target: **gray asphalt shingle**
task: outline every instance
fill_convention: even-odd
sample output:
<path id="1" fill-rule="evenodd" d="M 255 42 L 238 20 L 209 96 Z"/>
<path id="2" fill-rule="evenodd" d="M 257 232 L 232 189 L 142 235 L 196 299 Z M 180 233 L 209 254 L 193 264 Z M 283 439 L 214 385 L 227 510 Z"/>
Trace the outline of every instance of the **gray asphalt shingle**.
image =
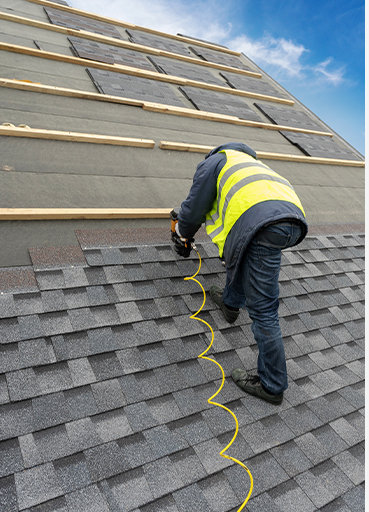
<path id="1" fill-rule="evenodd" d="M 183 416 L 175 402 L 174 398 L 171 394 L 167 394 L 167 395 L 160 397 L 152 399 L 147 402 L 151 413 L 158 423 L 166 423 L 177 420 Z"/>
<path id="2" fill-rule="evenodd" d="M 150 428 L 158 425 L 158 421 L 153 417 L 148 406 L 146 402 L 140 402 L 140 403 L 128 405 L 125 409 L 127 416 L 129 422 L 134 432 L 139 432 Z"/>
<path id="3" fill-rule="evenodd" d="M 18 504 L 21 509 L 33 506 L 61 495 L 63 493 L 53 465 L 50 463 L 32 468 L 15 474 L 15 483 L 17 491 Z"/>
<path id="4" fill-rule="evenodd" d="M 225 458 L 219 456 L 219 452 L 221 451 L 223 447 L 217 438 L 212 438 L 211 440 L 205 441 L 194 446 L 194 449 L 201 462 L 208 474 L 212 474 L 232 465 L 232 462 Z"/>
<path id="5" fill-rule="evenodd" d="M 10 400 L 9 395 L 9 391 L 8 389 L 5 375 L 1 375 L 3 376 L 0 376 L 0 405 L 3 404 L 8 403 Z"/>
<path id="6" fill-rule="evenodd" d="M 80 453 L 78 454 L 63 458 L 54 462 L 54 467 L 64 493 L 67 494 L 76 490 L 86 487 L 91 484 L 91 480 L 87 466 L 85 455 Z"/>
<path id="7" fill-rule="evenodd" d="M 306 493 L 317 508 L 318 507 L 322 507 L 334 499 L 343 494 L 352 487 L 349 478 L 330 460 L 319 465 L 296 477 L 296 481 Z"/>
<path id="8" fill-rule="evenodd" d="M 353 448 L 337 455 L 332 459 L 335 464 L 350 478 L 354 485 L 358 485 L 363 482 L 365 477 L 364 466 L 364 461 L 360 461 L 352 452 Z"/>
<path id="9" fill-rule="evenodd" d="M 47 462 L 56 459 L 64 457 L 72 453 L 72 448 L 67 433 L 65 425 L 61 425 L 33 433 L 33 440 L 37 450 L 40 455 L 43 462 Z"/>
<path id="10" fill-rule="evenodd" d="M 17 494 L 17 490 L 15 486 L 15 479 L 13 475 L 0 479 L 0 507 L 4 510 L 11 512 L 16 512 L 19 510 L 18 505 Z"/>
<path id="11" fill-rule="evenodd" d="M 129 466 L 116 442 L 112 440 L 112 442 L 107 443 L 85 450 L 84 453 L 88 470 L 92 481 L 94 482 L 111 477 L 127 470 Z"/>
<path id="12" fill-rule="evenodd" d="M 277 487 L 271 490 L 268 494 L 279 508 L 281 510 L 288 512 L 312 512 L 316 509 L 314 505 L 295 481 L 291 480 L 281 484 Z"/>
<path id="13" fill-rule="evenodd" d="M 117 379 L 113 379 L 95 383 L 91 385 L 91 392 L 88 387 L 85 392 L 90 393 L 90 399 L 91 405 L 93 408 L 92 401 L 96 402 L 97 410 L 101 412 L 118 408 L 122 407 L 126 404 L 126 400 L 124 396 L 121 388 Z"/>
<path id="14" fill-rule="evenodd" d="M 177 473 L 182 481 L 183 485 L 188 485 L 196 482 L 202 479 L 207 476 L 206 471 L 200 459 L 193 448 L 189 448 L 182 451 L 173 454 L 169 456 L 171 462 Z"/>
<path id="15" fill-rule="evenodd" d="M 151 462 L 143 466 L 144 474 L 153 495 L 155 499 L 181 488 L 183 485 L 182 479 L 176 470 L 175 466 L 167 456 L 154 462 Z"/>
<path id="16" fill-rule="evenodd" d="M 117 409 L 93 416 L 92 421 L 98 435 L 103 442 L 107 442 L 120 439 L 133 433 L 128 421 L 125 411 L 125 407 L 121 409 Z"/>
<path id="17" fill-rule="evenodd" d="M 36 272 L 41 290 L 12 295 L 4 303 L 0 372 L 2 390 L 0 412 L 1 451 L 3 464 L 0 480 L 1 498 L 9 509 L 61 510 L 118 511 L 122 503 L 131 512 L 183 512 L 197 510 L 235 512 L 247 495 L 250 483 L 246 471 L 218 455 L 231 439 L 235 426 L 232 416 L 206 402 L 221 384 L 219 368 L 211 362 L 196 359 L 211 341 L 207 326 L 188 318 L 202 303 L 202 293 L 182 276 L 193 271 L 196 261 L 179 261 L 168 246 L 103 249 L 101 260 L 93 259 L 94 267 Z M 235 412 L 239 421 L 239 434 L 228 454 L 245 462 L 252 472 L 255 486 L 248 509 L 311 512 L 317 508 L 349 507 L 348 496 L 362 504 L 364 399 L 362 297 L 358 272 L 348 271 L 350 282 L 329 278 L 334 275 L 324 260 L 338 256 L 342 266 L 351 261 L 343 246 L 334 245 L 328 254 L 317 238 L 306 242 L 312 246 L 301 256 L 298 248 L 288 252 L 286 273 L 281 280 L 281 324 L 284 335 L 290 385 L 280 408 L 244 394 L 228 377 L 217 400 Z M 227 376 L 238 365 L 254 371 L 257 363 L 257 349 L 246 313 L 241 315 L 235 326 L 226 323 L 209 299 L 201 316 L 212 324 L 215 333 L 214 346 L 209 356 L 220 362 Z M 207 289 L 224 278 L 215 258 L 206 265 L 207 252 L 214 256 L 208 244 L 203 244 L 204 274 L 200 278 Z M 117 270 L 112 285 L 106 282 L 113 268 Z M 324 270 L 323 276 L 316 275 L 316 268 Z M 132 281 L 126 281 L 132 270 Z"/>
<path id="18" fill-rule="evenodd" d="M 176 421 L 172 422 L 168 425 L 170 430 L 180 435 L 192 446 L 199 443 L 209 439 L 214 436 L 213 435 L 208 425 L 201 414 L 198 413 L 193 415 L 185 417 Z"/>
<path id="19" fill-rule="evenodd" d="M 109 508 L 108 503 L 96 484 L 76 491 L 66 496 L 66 500 L 69 508 L 69 510 L 78 510 L 82 512 L 109 512 Z"/>
<path id="20" fill-rule="evenodd" d="M 340 416 L 345 415 L 353 411 L 354 407 L 347 401 L 337 392 L 333 392 L 333 393 L 317 398 L 311 401 L 307 402 L 308 407 L 315 412 L 316 415 L 320 418 L 326 423 L 333 420 Z"/>
<path id="21" fill-rule="evenodd" d="M 187 441 L 179 435 L 174 430 L 170 430 L 167 426 L 161 426 L 155 427 L 144 432 L 144 436 L 150 447 L 154 453 L 158 458 L 163 457 L 184 449 L 189 446 Z"/>
<path id="22" fill-rule="evenodd" d="M 153 496 L 144 474 L 143 468 L 138 468 L 133 470 L 127 471 L 123 474 L 119 475 L 108 480 L 108 482 L 110 489 L 118 503 L 124 503 L 127 509 L 131 510 L 153 500 Z"/>
<path id="23" fill-rule="evenodd" d="M 146 439 L 142 433 L 138 433 L 127 437 L 117 440 L 117 443 L 121 450 L 122 455 L 132 469 L 143 465 L 156 459 L 157 458 L 149 444 L 147 443 Z"/>
<path id="24" fill-rule="evenodd" d="M 0 457 L 2 462 L 0 470 L 0 478 L 17 472 L 23 470 L 24 464 L 23 465 L 22 455 L 18 439 L 11 439 L 0 443 Z"/>
<path id="25" fill-rule="evenodd" d="M 177 491 L 173 495 L 175 500 L 179 511 L 182 512 L 190 512 L 194 510 L 198 510 L 200 512 L 212 512 L 210 506 L 205 496 L 199 487 L 200 486 L 196 483 Z"/>

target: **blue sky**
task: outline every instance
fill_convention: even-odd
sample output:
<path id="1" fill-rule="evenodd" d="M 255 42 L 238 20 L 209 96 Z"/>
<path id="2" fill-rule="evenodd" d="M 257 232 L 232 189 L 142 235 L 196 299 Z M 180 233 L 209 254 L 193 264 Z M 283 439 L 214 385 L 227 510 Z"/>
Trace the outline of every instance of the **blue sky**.
<path id="1" fill-rule="evenodd" d="M 181 33 L 223 44 L 234 50 L 243 52 L 332 128 L 362 153 L 365 149 L 364 66 L 364 0 L 165 0 L 76 0 L 70 0 L 71 6 L 174 34 Z"/>

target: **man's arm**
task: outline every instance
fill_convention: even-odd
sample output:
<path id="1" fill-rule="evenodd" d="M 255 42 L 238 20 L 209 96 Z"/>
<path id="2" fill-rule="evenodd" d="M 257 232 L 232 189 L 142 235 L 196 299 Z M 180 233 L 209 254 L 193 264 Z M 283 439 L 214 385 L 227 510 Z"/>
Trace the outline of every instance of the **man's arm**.
<path id="1" fill-rule="evenodd" d="M 202 161 L 198 166 L 194 176 L 192 185 L 187 198 L 182 202 L 178 216 L 178 228 L 181 235 L 187 238 L 193 238 L 195 234 L 201 226 L 201 224 L 205 221 L 206 215 L 211 209 L 217 194 L 217 178 L 220 170 L 223 166 L 223 162 L 225 158 L 225 154 L 217 154 Z"/>

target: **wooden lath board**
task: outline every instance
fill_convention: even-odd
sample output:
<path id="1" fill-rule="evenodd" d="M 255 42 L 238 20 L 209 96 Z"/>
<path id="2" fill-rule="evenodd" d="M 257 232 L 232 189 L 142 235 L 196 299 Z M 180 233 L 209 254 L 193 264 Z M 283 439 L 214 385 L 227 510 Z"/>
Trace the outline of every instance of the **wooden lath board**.
<path id="1" fill-rule="evenodd" d="M 257 157 L 262 159 L 273 160 L 278 160 L 294 162 L 319 164 L 336 165 L 356 167 L 365 167 L 365 161 L 349 160 L 337 159 L 305 156 L 266 152 L 262 151 L 257 151 Z M 166 141 L 160 141 L 159 149 L 177 151 L 183 151 L 208 154 L 207 153 L 212 150 L 215 146 L 200 145 Z"/>
<path id="2" fill-rule="evenodd" d="M 43 22 L 36 20 L 14 15 L 0 11 L 0 19 L 41 29 L 60 33 L 72 36 L 129 49 L 162 57 L 166 57 L 191 63 L 197 65 L 240 74 L 257 78 L 261 78 L 261 73 L 241 69 L 212 62 L 202 60 L 179 54 L 142 45 L 128 41 L 114 38 L 83 30 L 79 30 Z"/>
<path id="3" fill-rule="evenodd" d="M 117 103 L 141 107 L 144 105 L 144 101 L 121 97 L 108 95 L 75 89 L 72 89 L 54 86 L 23 80 L 0 78 L 0 87 L 4 87 L 9 88 L 28 91 L 61 96 L 78 98 L 90 100 L 95 100 L 104 102 Z"/>
<path id="4" fill-rule="evenodd" d="M 300 128 L 246 120 L 233 116 L 209 112 L 193 109 L 185 108 L 131 99 L 79 90 L 65 88 L 26 81 L 12 79 L 0 78 L 0 87 L 4 87 L 35 92 L 92 100 L 137 106 L 149 111 L 165 114 L 194 118 L 212 121 L 277 131 L 282 130 L 313 134 L 332 137 L 332 133 Z"/>
<path id="5" fill-rule="evenodd" d="M 108 95 L 75 89 L 66 88 L 54 86 L 23 80 L 0 78 L 0 87 L 4 87 L 9 88 L 28 91 L 61 96 L 72 97 L 90 100 L 95 100 L 104 102 L 117 103 L 136 106 L 143 107 L 144 101 L 121 97 Z"/>
<path id="6" fill-rule="evenodd" d="M 266 129 L 276 131 L 282 130 L 289 131 L 312 134 L 323 136 L 333 137 L 333 133 L 315 130 L 286 126 L 241 119 L 237 117 L 192 109 L 188 109 L 179 107 L 157 104 L 148 102 L 144 102 L 142 109 L 151 111 L 169 114 L 215 121 L 243 126 Z"/>
<path id="7" fill-rule="evenodd" d="M 141 139 L 95 134 L 75 132 L 69 132 L 53 130 L 37 129 L 26 127 L 18 127 L 11 125 L 0 125 L 0 135 L 7 136 L 27 138 L 68 141 L 73 142 L 81 142 L 99 144 L 103 144 L 123 146 L 127 146 L 147 148 L 153 148 L 155 145 L 155 141 L 147 139 Z"/>
<path id="8" fill-rule="evenodd" d="M 0 50 L 52 60 L 88 67 L 130 75 L 179 85 L 197 87 L 203 89 L 244 97 L 248 97 L 256 99 L 289 105 L 293 105 L 295 101 L 282 98 L 229 88 L 174 76 L 145 70 L 119 64 L 108 64 L 96 61 L 84 59 L 77 57 L 60 54 L 17 45 L 0 42 Z"/>
<path id="9" fill-rule="evenodd" d="M 172 208 L 122 208 L 118 209 L 110 208 L 0 208 L 0 220 L 60 220 L 83 219 L 134 219 L 169 218 Z"/>
<path id="10" fill-rule="evenodd" d="M 45 0 L 26 0 L 32 3 L 40 4 L 46 7 L 51 7 L 74 14 L 109 23 L 114 25 L 137 30 L 164 37 L 208 48 L 232 55 L 240 56 L 241 52 L 234 51 L 224 47 L 183 36 L 179 36 L 140 26 L 130 23 L 103 16 L 82 10 Z"/>

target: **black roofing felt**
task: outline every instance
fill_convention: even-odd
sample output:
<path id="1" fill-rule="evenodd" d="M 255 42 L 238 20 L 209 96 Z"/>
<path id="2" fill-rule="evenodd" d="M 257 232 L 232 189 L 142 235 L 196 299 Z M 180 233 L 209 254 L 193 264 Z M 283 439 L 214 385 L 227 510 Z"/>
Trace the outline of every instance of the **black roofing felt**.
<path id="1" fill-rule="evenodd" d="M 115 63 L 152 71 L 156 70 L 143 53 L 132 50 L 88 40 L 74 37 L 68 37 L 69 40 L 72 45 L 73 50 L 78 57 L 113 64 Z"/>
<path id="2" fill-rule="evenodd" d="M 123 39 L 119 32 L 112 24 L 97 20 L 94 20 L 90 18 L 65 11 L 48 7 L 43 7 L 51 23 L 71 28 L 85 30 L 103 35 L 120 39 Z"/>
<path id="3" fill-rule="evenodd" d="M 322 126 L 314 120 L 306 113 L 300 110 L 291 108 L 287 106 L 273 105 L 269 103 L 263 103 L 255 102 L 254 105 L 272 122 L 276 124 L 295 127 L 319 130 L 322 130 Z"/>
<path id="4" fill-rule="evenodd" d="M 359 156 L 349 149 L 344 147 L 342 143 L 337 143 L 330 138 L 327 137 L 323 138 L 321 136 L 312 134 L 298 133 L 290 131 L 281 131 L 282 135 L 293 144 L 297 146 L 304 153 L 310 156 L 319 157 L 359 160 Z"/>
<path id="5" fill-rule="evenodd" d="M 259 78 L 255 78 L 242 75 L 236 73 L 226 72 L 219 73 L 224 77 L 227 82 L 232 88 L 244 90 L 277 97 L 287 97 L 286 93 L 278 89 L 269 83 Z"/>
<path id="6" fill-rule="evenodd" d="M 106 94 L 131 98 L 139 100 L 148 101 L 185 107 L 185 102 L 181 100 L 181 93 L 176 94 L 169 84 L 144 78 L 91 68 L 86 68 L 89 75 L 99 92 Z"/>
<path id="7" fill-rule="evenodd" d="M 184 62 L 180 62 L 173 59 L 163 57 L 151 56 L 148 58 L 154 65 L 158 71 L 167 74 L 186 78 L 192 80 L 201 81 L 226 87 L 227 85 L 226 81 L 222 79 L 218 72 L 213 72 L 201 66 Z"/>
<path id="8" fill-rule="evenodd" d="M 81 234 L 82 249 L 31 249 L 33 267 L 0 270 L 0 456 L 0 511 L 118 511 L 151 512 L 236 511 L 249 491 L 249 477 L 243 469 L 218 455 L 234 433 L 234 420 L 223 410 L 208 405 L 207 400 L 220 384 L 219 370 L 209 362 L 196 359 L 211 340 L 206 326 L 188 317 L 200 306 L 202 294 L 197 285 L 182 278 L 197 271 L 197 255 L 188 260 L 179 259 L 169 245 L 126 247 L 101 233 L 88 245 Z M 201 317 L 209 321 L 216 333 L 212 355 L 223 367 L 228 378 L 218 399 L 238 415 L 240 434 L 228 453 L 247 464 L 254 477 L 254 490 L 246 509 L 252 511 L 361 511 L 364 507 L 364 422 L 363 235 L 336 236 L 309 237 L 298 247 L 284 252 L 280 281 L 281 295 L 280 311 L 290 383 L 282 405 L 277 407 L 244 394 L 228 377 L 234 365 L 256 368 L 257 350 L 245 311 L 234 326 L 226 323 L 209 297 Z M 198 244 L 204 262 L 199 278 L 207 291 L 212 283 L 224 284 L 224 271 L 211 243 Z"/>
<path id="9" fill-rule="evenodd" d="M 189 50 L 186 44 L 179 41 L 158 35 L 150 34 L 142 31 L 129 29 L 130 30 L 126 30 L 127 33 L 131 42 L 160 49 L 178 54 L 195 57 Z"/>
<path id="10" fill-rule="evenodd" d="M 250 67 L 244 64 L 244 63 L 238 56 L 212 49 L 204 47 L 196 46 L 190 46 L 191 51 L 196 55 L 202 59 L 212 62 L 245 70 L 250 70 Z"/>
<path id="11" fill-rule="evenodd" d="M 213 91 L 187 86 L 182 86 L 178 88 L 191 102 L 197 109 L 212 112 L 222 113 L 223 114 L 236 116 L 243 119 L 258 121 L 262 121 L 261 117 L 248 105 L 247 101 L 243 98 L 226 93 Z"/>

